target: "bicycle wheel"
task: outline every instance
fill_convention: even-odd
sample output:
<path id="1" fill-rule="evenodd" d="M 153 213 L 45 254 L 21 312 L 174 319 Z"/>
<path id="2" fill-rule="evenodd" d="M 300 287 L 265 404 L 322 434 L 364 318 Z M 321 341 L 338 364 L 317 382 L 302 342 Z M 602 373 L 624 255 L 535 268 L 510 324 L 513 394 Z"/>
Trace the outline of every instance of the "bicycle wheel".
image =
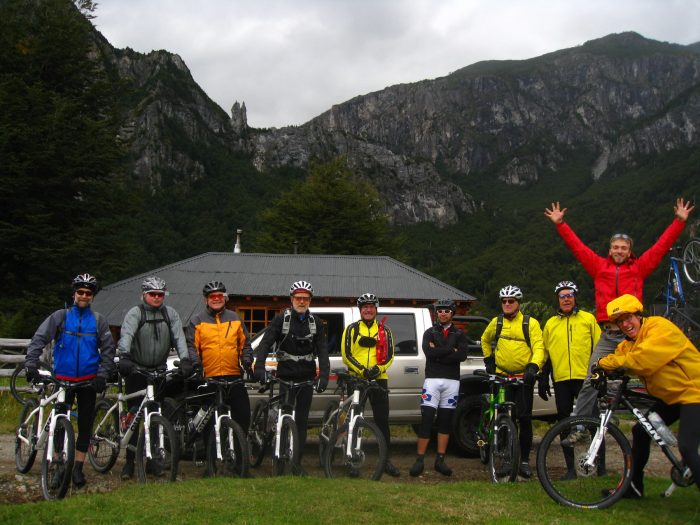
<path id="1" fill-rule="evenodd" d="M 26 372 L 25 363 L 19 363 L 13 372 L 10 379 L 10 391 L 14 399 L 21 404 L 26 404 L 27 401 L 31 399 L 37 400 L 39 396 L 38 392 L 33 387 L 32 383 L 26 380 Z M 42 371 L 51 372 L 51 367 L 42 361 L 39 361 L 39 370 Z"/>
<path id="2" fill-rule="evenodd" d="M 259 401 L 256 405 L 253 411 L 252 415 L 250 428 L 247 435 L 248 447 L 250 457 L 249 464 L 253 467 L 258 467 L 263 460 L 269 441 L 266 429 L 268 417 L 268 403 L 265 401 Z"/>
<path id="3" fill-rule="evenodd" d="M 160 414 L 152 414 L 150 421 L 149 435 L 150 439 L 150 459 L 147 458 L 145 424 L 141 423 L 138 439 L 136 453 L 136 467 L 139 483 L 171 482 L 176 480 L 178 468 L 179 449 L 176 434 L 168 420 Z"/>
<path id="4" fill-rule="evenodd" d="M 217 457 L 216 442 L 216 433 L 213 428 L 209 436 L 207 450 L 207 472 L 212 476 L 227 476 L 248 477 L 249 456 L 246 435 L 240 425 L 232 419 L 226 417 L 221 420 L 219 432 L 221 453 L 221 459 Z"/>
<path id="5" fill-rule="evenodd" d="M 491 478 L 494 483 L 501 483 L 515 481 L 517 477 L 520 460 L 520 449 L 517 428 L 512 419 L 506 414 L 499 414 L 493 423 L 492 428 L 492 440 L 489 446 L 489 471 Z"/>
<path id="6" fill-rule="evenodd" d="M 319 433 L 319 463 L 322 468 L 323 466 L 325 451 L 327 445 L 333 433 L 337 427 L 337 418 L 338 414 L 337 412 L 339 405 L 338 401 L 329 401 L 324 412 Z"/>
<path id="7" fill-rule="evenodd" d="M 324 462 L 325 475 L 330 478 L 353 478 L 378 481 L 382 476 L 387 459 L 387 446 L 383 435 L 374 422 L 358 418 L 351 436 L 347 436 L 349 428 L 347 424 L 341 425 L 331 438 L 329 445 L 326 449 L 326 454 Z M 347 454 L 348 437 L 350 441 L 350 455 Z"/>
<path id="8" fill-rule="evenodd" d="M 75 438 L 73 429 L 68 419 L 61 417 L 57 419 L 53 439 L 53 458 L 49 462 L 48 453 L 49 442 L 42 458 L 41 481 L 41 487 L 44 498 L 48 500 L 63 499 L 69 487 L 74 463 L 75 447 Z"/>
<path id="9" fill-rule="evenodd" d="M 550 428 L 541 441 L 537 455 L 537 471 L 540 482 L 549 496 L 562 505 L 579 508 L 605 508 L 611 506 L 622 497 L 631 482 L 632 459 L 629 441 L 617 426 L 609 424 L 603 441 L 591 465 L 587 464 L 591 442 L 599 427 L 599 420 L 594 417 L 575 416 L 564 419 Z"/>
<path id="10" fill-rule="evenodd" d="M 292 474 L 294 468 L 298 463 L 300 454 L 297 427 L 295 421 L 289 416 L 283 418 L 279 438 L 279 455 L 275 455 L 273 446 L 273 475 L 278 476 L 288 474 Z"/>
<path id="11" fill-rule="evenodd" d="M 482 464 L 487 465 L 489 462 L 490 453 L 488 430 L 490 425 L 489 416 L 487 412 L 489 405 L 488 395 L 484 394 L 482 397 L 482 418 L 479 427 L 482 430 L 477 430 L 477 445 L 482 444 L 479 447 L 479 457 Z"/>
<path id="12" fill-rule="evenodd" d="M 700 284 L 700 239 L 691 239 L 686 244 L 683 251 L 683 267 L 684 273 L 689 282 L 693 284 Z"/>
<path id="13" fill-rule="evenodd" d="M 120 448 L 120 439 L 119 420 L 116 409 L 110 413 L 109 411 L 112 405 L 109 401 L 103 399 L 98 401 L 95 407 L 95 415 L 93 425 L 93 429 L 87 454 L 90 463 L 95 470 L 100 473 L 106 473 L 113 467 L 118 457 Z"/>
<path id="14" fill-rule="evenodd" d="M 17 472 L 26 473 L 32 468 L 37 452 L 34 443 L 34 437 L 36 436 L 39 425 L 39 413 L 38 411 L 29 417 L 31 413 L 40 403 L 35 399 L 28 399 L 22 409 L 19 420 L 19 424 L 17 429 L 15 447 L 15 460 Z"/>

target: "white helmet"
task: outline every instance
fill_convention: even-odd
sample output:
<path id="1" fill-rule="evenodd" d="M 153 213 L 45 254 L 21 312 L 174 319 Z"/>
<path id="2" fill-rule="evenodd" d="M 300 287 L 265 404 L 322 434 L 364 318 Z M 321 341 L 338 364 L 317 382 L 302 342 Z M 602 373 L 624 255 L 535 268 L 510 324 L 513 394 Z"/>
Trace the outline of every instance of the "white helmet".
<path id="1" fill-rule="evenodd" d="M 514 298 L 521 302 L 523 295 L 521 291 L 517 286 L 512 285 L 508 285 L 504 287 L 499 291 L 499 298 L 503 299 L 504 298 Z"/>
<path id="2" fill-rule="evenodd" d="M 290 296 L 294 295 L 297 291 L 307 291 L 312 297 L 314 292 L 311 283 L 301 280 L 293 283 L 290 288 Z"/>
<path id="3" fill-rule="evenodd" d="M 158 277 L 154 276 L 149 276 L 142 282 L 141 287 L 144 293 L 152 291 L 161 291 L 165 292 L 167 288 L 166 282 L 162 279 Z"/>
<path id="4" fill-rule="evenodd" d="M 565 289 L 569 289 L 573 290 L 574 294 L 577 294 L 579 290 L 578 289 L 577 284 L 572 281 L 560 281 L 555 287 L 555 293 L 557 293 L 558 294 L 560 290 Z"/>

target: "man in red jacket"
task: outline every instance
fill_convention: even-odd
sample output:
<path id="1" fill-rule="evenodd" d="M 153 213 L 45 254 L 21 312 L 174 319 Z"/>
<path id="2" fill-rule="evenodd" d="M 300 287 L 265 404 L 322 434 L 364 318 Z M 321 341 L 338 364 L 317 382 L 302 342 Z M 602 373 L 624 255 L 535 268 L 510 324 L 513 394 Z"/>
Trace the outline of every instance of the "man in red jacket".
<path id="1" fill-rule="evenodd" d="M 567 208 L 561 208 L 559 202 L 552 203 L 551 209 L 545 208 L 545 215 L 555 224 L 557 231 L 576 258 L 593 279 L 596 299 L 596 317 L 601 326 L 602 334 L 590 357 L 588 373 L 577 399 L 572 415 L 588 415 L 594 411 L 597 392 L 590 385 L 590 369 L 601 358 L 613 352 L 619 343 L 624 340 L 624 336 L 617 326 L 608 319 L 606 305 L 614 299 L 624 294 L 630 294 L 642 301 L 644 280 L 654 271 L 684 229 L 685 223 L 694 206 L 679 197 L 674 208 L 675 218 L 662 234 L 653 246 L 638 257 L 632 253 L 633 242 L 630 236 L 619 232 L 611 236 L 608 257 L 600 256 L 583 243 L 563 219 Z"/>

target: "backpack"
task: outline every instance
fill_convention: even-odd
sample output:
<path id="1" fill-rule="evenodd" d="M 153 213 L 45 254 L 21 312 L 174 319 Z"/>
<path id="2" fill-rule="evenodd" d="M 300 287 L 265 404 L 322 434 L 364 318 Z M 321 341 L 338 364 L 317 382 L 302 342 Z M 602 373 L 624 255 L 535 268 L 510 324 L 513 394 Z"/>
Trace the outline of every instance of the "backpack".
<path id="1" fill-rule="evenodd" d="M 286 337 L 289 333 L 291 318 L 291 309 L 287 308 L 284 312 L 282 331 L 282 335 Z M 317 332 L 316 321 L 314 317 L 311 313 L 308 313 L 309 319 L 309 323 L 310 335 L 315 336 Z"/>
<path id="2" fill-rule="evenodd" d="M 495 336 L 491 344 L 492 350 L 496 351 L 495 350 L 502 331 L 503 325 L 503 315 L 502 313 L 498 315 Z M 530 349 L 531 347 L 529 329 L 529 324 L 530 316 L 524 314 L 523 318 L 522 327 L 525 342 Z"/>

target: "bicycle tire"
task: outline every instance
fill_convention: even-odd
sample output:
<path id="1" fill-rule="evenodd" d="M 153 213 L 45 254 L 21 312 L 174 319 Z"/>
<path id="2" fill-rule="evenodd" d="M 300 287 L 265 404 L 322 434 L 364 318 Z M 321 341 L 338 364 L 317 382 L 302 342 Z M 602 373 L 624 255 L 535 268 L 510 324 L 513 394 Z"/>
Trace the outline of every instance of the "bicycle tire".
<path id="1" fill-rule="evenodd" d="M 565 506 L 576 508 L 594 508 L 601 509 L 609 507 L 621 499 L 631 483 L 632 463 L 632 454 L 629 442 L 620 429 L 612 423 L 608 424 L 606 435 L 592 466 L 586 466 L 586 461 L 591 439 L 598 429 L 600 422 L 598 418 L 585 416 L 573 416 L 560 421 L 548 430 L 541 441 L 537 455 L 537 468 L 538 478 L 545 491 L 554 501 Z M 562 445 L 562 440 L 569 438 L 581 426 L 583 431 L 578 433 L 579 439 L 568 446 Z"/>
<path id="2" fill-rule="evenodd" d="M 93 429 L 87 454 L 89 462 L 96 471 L 100 473 L 105 473 L 112 469 L 119 455 L 121 434 L 120 436 L 118 411 L 114 410 L 110 413 L 109 411 L 113 405 L 105 399 L 101 399 L 95 406 L 95 415 L 93 423 Z"/>
<path id="3" fill-rule="evenodd" d="M 319 465 L 323 468 L 326 447 L 330 440 L 333 433 L 337 427 L 339 402 L 334 400 L 330 400 L 325 408 L 319 432 Z"/>
<path id="4" fill-rule="evenodd" d="M 388 452 L 385 439 L 381 431 L 374 422 L 359 418 L 356 422 L 351 436 L 348 436 L 349 424 L 342 424 L 332 437 L 326 452 L 324 463 L 324 471 L 327 478 L 348 478 L 378 481 L 382 476 L 386 464 Z M 351 447 L 351 457 L 346 456 L 347 440 L 350 439 Z"/>
<path id="5" fill-rule="evenodd" d="M 207 472 L 211 477 L 220 476 L 248 477 L 249 467 L 249 455 L 246 435 L 241 426 L 235 421 L 228 417 L 224 417 L 221 421 L 219 433 L 222 459 L 218 459 L 216 451 L 216 433 L 213 428 L 209 435 L 207 450 Z"/>
<path id="6" fill-rule="evenodd" d="M 13 398 L 19 403 L 24 405 L 30 399 L 37 400 L 39 396 L 38 392 L 32 389 L 32 383 L 26 380 L 25 369 L 26 371 L 25 363 L 18 363 L 10 378 L 10 391 Z M 52 370 L 50 366 L 42 361 L 39 361 L 39 369 L 50 372 Z"/>
<path id="7" fill-rule="evenodd" d="M 16 470 L 21 473 L 26 473 L 30 471 L 34 463 L 37 453 L 34 443 L 34 438 L 37 434 L 39 423 L 39 412 L 35 412 L 28 421 L 27 419 L 33 410 L 39 405 L 39 401 L 30 398 L 24 405 L 20 414 L 15 443 L 15 458 Z M 28 441 L 28 443 L 19 438 L 21 437 Z"/>
<path id="8" fill-rule="evenodd" d="M 520 462 L 520 450 L 517 427 L 511 417 L 506 414 L 499 414 L 494 421 L 492 425 L 492 437 L 489 446 L 489 471 L 491 479 L 495 483 L 511 482 L 516 481 Z"/>
<path id="9" fill-rule="evenodd" d="M 280 433 L 280 435 L 275 438 L 280 440 L 279 455 L 276 455 L 273 448 L 273 475 L 280 476 L 287 474 L 292 474 L 299 461 L 300 451 L 296 422 L 290 417 L 283 417 Z"/>
<path id="10" fill-rule="evenodd" d="M 254 408 L 252 415 L 250 428 L 247 435 L 248 447 L 250 458 L 249 463 L 251 467 L 257 467 L 261 464 L 269 444 L 269 437 L 266 429 L 268 416 L 268 405 L 267 401 L 259 401 Z"/>
<path id="11" fill-rule="evenodd" d="M 686 277 L 689 282 L 694 285 L 700 284 L 700 239 L 695 238 L 689 240 L 686 244 L 683 250 L 683 270 Z"/>
<path id="12" fill-rule="evenodd" d="M 75 436 L 72 426 L 67 418 L 59 417 L 56 422 L 53 438 L 54 459 L 49 462 L 47 455 L 49 446 L 48 442 L 42 458 L 41 481 L 42 494 L 46 500 L 63 499 L 70 485 L 75 455 Z"/>
<path id="13" fill-rule="evenodd" d="M 150 452 L 153 459 L 147 460 L 145 441 L 145 423 L 140 425 L 136 451 L 136 468 L 138 475 L 138 482 L 143 483 L 154 483 L 171 482 L 176 480 L 178 470 L 179 450 L 177 437 L 171 423 L 162 414 L 152 414 L 150 421 Z"/>

